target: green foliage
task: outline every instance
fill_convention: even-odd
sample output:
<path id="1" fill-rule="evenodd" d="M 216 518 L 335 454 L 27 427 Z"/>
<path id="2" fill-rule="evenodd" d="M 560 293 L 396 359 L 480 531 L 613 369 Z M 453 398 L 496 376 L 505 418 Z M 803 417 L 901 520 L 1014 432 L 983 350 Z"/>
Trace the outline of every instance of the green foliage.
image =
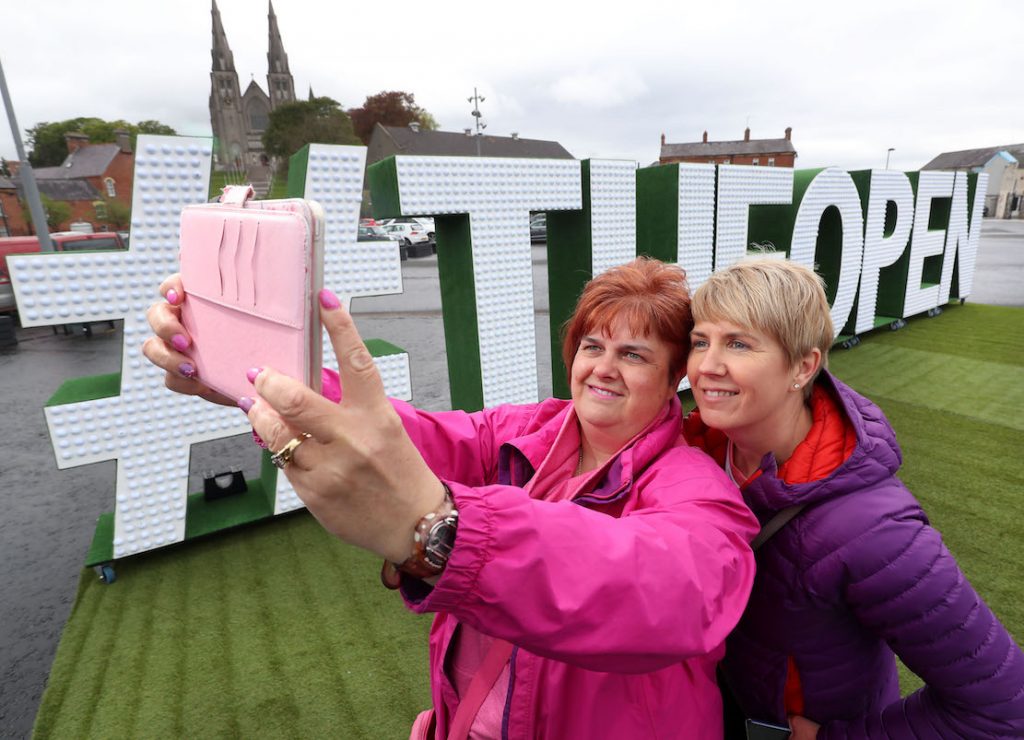
<path id="1" fill-rule="evenodd" d="M 68 203 L 61 201 L 56 201 L 40 193 L 41 199 L 44 211 L 46 215 L 47 225 L 50 231 L 59 230 L 60 226 L 68 222 L 71 217 L 71 207 Z"/>
<path id="2" fill-rule="evenodd" d="M 282 105 L 271 111 L 268 126 L 262 138 L 264 148 L 268 154 L 285 160 L 305 145 L 312 143 L 329 144 L 359 144 L 358 140 L 353 133 L 352 122 L 336 101 L 328 97 L 316 97 L 311 100 L 293 102 Z"/>
<path id="3" fill-rule="evenodd" d="M 127 230 L 130 223 L 130 217 L 131 211 L 130 207 L 117 200 L 105 198 L 101 201 L 94 202 L 94 209 L 97 221 L 105 222 L 113 226 L 115 230 Z"/>
<path id="4" fill-rule="evenodd" d="M 407 126 L 412 122 L 418 122 L 423 130 L 435 130 L 439 127 L 436 119 L 428 112 L 415 103 L 414 94 L 400 91 L 383 91 L 377 94 L 367 97 L 362 107 L 349 110 L 355 134 L 364 144 L 368 144 L 374 127 L 378 123 L 388 126 Z"/>
<path id="5" fill-rule="evenodd" d="M 134 124 L 121 120 L 108 121 L 93 117 L 80 117 L 57 122 L 42 122 L 25 131 L 27 142 L 31 149 L 28 158 L 33 167 L 57 166 L 61 164 L 68 154 L 64 135 L 70 132 L 81 132 L 88 136 L 90 143 L 108 143 L 117 141 L 115 132 L 120 129 L 128 132 L 133 150 L 138 134 L 176 135 L 176 131 L 171 127 L 154 120 L 147 120 Z"/>

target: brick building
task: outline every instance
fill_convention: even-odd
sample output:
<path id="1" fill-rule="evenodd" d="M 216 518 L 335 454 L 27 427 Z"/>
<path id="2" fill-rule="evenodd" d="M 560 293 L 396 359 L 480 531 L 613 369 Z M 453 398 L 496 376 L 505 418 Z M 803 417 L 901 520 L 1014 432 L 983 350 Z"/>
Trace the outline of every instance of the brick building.
<path id="1" fill-rule="evenodd" d="M 116 143 L 90 144 L 87 135 L 70 131 L 65 137 L 68 148 L 68 155 L 60 166 L 33 169 L 40 194 L 54 201 L 68 203 L 72 215 L 53 230 L 67 230 L 72 222 L 89 222 L 95 231 L 111 231 L 125 228 L 126 224 L 119 224 L 110 218 L 107 204 L 115 201 L 130 210 L 133 182 L 134 160 L 129 133 L 118 130 Z M 23 213 L 16 197 L 20 194 L 20 180 L 15 169 L 12 180 L 19 189 L 8 209 L 9 197 L 0 182 L 0 200 L 7 218 L 9 236 L 32 233 L 29 214 Z"/>
<path id="2" fill-rule="evenodd" d="M 738 164 L 762 166 L 794 167 L 797 153 L 791 141 L 792 127 L 786 127 L 784 138 L 774 139 L 751 139 L 749 127 L 745 129 L 743 140 L 734 141 L 708 141 L 708 132 L 704 130 L 702 142 L 689 143 L 666 143 L 665 133 L 661 135 L 661 148 L 659 164 L 666 164 L 682 162 L 726 164 Z"/>
<path id="3" fill-rule="evenodd" d="M 30 229 L 26 221 L 26 216 L 22 212 L 17 185 L 12 179 L 0 175 L 0 237 L 29 234 Z"/>

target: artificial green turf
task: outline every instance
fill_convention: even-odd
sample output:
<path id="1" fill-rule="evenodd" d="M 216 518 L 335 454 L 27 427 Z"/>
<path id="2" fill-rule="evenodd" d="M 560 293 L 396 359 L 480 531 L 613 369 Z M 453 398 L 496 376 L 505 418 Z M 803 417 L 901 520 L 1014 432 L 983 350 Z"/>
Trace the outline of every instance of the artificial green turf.
<path id="1" fill-rule="evenodd" d="M 163 551 L 117 562 L 118 581 L 104 586 L 90 569 L 83 572 L 78 595 L 60 645 L 33 732 L 36 738 L 334 737 L 357 738 L 404 738 L 417 711 L 429 706 L 426 642 L 429 619 L 407 613 L 396 594 L 379 585 L 379 561 L 330 537 L 304 512 Z"/>
<path id="2" fill-rule="evenodd" d="M 83 572 L 78 597 L 60 644 L 35 727 L 37 738 L 292 737 L 405 738 L 416 711 L 428 706 L 426 639 L 428 620 L 407 614 L 397 596 L 378 585 L 378 561 L 331 538 L 304 512 L 117 563 L 118 582 L 103 586 L 91 571 Z M 968 305 L 951 307 L 938 317 L 913 319 L 901 332 L 875 331 L 853 350 L 834 350 L 830 365 L 838 376 L 876 400 L 894 425 L 905 454 L 901 477 L 920 500 L 969 579 L 1019 641 L 1024 637 L 1021 563 L 1024 559 L 1024 470 L 1017 459 L 1024 446 L 1024 377 L 1024 309 Z M 921 683 L 904 669 L 902 685 L 907 692 Z"/>
<path id="3" fill-rule="evenodd" d="M 837 376 L 878 403 L 892 424 L 904 454 L 900 477 L 916 496 L 967 577 L 1019 643 L 1024 642 L 1024 607 L 1021 563 L 1024 559 L 1024 469 L 1018 459 L 1024 447 L 1024 309 L 967 304 L 947 307 L 938 318 L 915 317 L 900 331 L 879 330 L 865 336 L 861 344 L 851 350 L 833 349 L 829 365 Z M 905 694 L 921 686 L 921 681 L 901 665 L 901 685 Z"/>

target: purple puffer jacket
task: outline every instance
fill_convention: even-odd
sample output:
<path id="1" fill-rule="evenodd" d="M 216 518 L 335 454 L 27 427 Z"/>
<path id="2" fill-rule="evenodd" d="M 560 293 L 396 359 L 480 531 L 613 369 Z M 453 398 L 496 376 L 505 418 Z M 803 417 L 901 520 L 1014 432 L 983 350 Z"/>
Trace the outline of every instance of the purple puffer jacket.
<path id="1" fill-rule="evenodd" d="M 762 473 L 743 490 L 745 499 L 763 524 L 777 511 L 797 502 L 808 506 L 757 552 L 758 571 L 749 607 L 728 641 L 724 669 L 741 705 L 749 717 L 784 723 L 783 695 L 789 655 L 796 663 L 807 717 L 822 724 L 818 738 L 961 738 L 1024 737 L 1024 654 L 969 583 L 913 496 L 895 476 L 902 460 L 893 429 L 878 407 L 824 371 L 817 382 L 832 392 L 855 430 L 857 445 L 851 456 L 828 477 L 808 484 L 788 485 L 777 478 L 775 460 L 768 454 L 762 464 Z M 901 700 L 894 653 L 927 684 L 920 690 Z"/>

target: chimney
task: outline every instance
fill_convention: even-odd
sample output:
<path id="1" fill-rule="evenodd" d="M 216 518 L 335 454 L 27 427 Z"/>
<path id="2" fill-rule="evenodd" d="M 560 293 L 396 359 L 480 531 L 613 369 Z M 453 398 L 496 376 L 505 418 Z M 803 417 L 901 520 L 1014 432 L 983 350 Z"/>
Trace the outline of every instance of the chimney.
<path id="1" fill-rule="evenodd" d="M 67 132 L 65 135 L 65 139 L 68 151 L 69 154 L 73 154 L 81 148 L 89 143 L 89 139 L 87 135 L 81 132 Z"/>
<path id="2" fill-rule="evenodd" d="M 408 125 L 411 130 L 415 133 L 419 133 L 420 129 L 420 123 L 416 121 L 411 121 Z"/>
<path id="3" fill-rule="evenodd" d="M 114 132 L 116 142 L 122 153 L 131 154 L 132 150 L 130 136 L 129 132 L 123 129 L 116 129 Z"/>
<path id="4" fill-rule="evenodd" d="M 519 139 L 519 135 L 518 132 L 511 132 L 511 137 L 513 140 L 517 140 Z"/>
<path id="5" fill-rule="evenodd" d="M 661 146 L 665 147 L 666 141 L 666 137 L 664 132 L 662 132 L 661 135 Z"/>
<path id="6" fill-rule="evenodd" d="M 749 142 L 750 138 L 750 129 L 748 126 L 745 130 L 744 136 L 744 140 L 745 142 Z"/>
<path id="7" fill-rule="evenodd" d="M 465 127 L 464 132 L 467 137 L 472 136 L 472 129 L 470 128 L 466 128 Z"/>
<path id="8" fill-rule="evenodd" d="M 792 128 L 788 126 L 785 130 L 785 138 L 787 141 L 791 140 Z"/>
<path id="9" fill-rule="evenodd" d="M 703 133 L 703 143 L 708 143 L 708 132 L 705 130 Z"/>

